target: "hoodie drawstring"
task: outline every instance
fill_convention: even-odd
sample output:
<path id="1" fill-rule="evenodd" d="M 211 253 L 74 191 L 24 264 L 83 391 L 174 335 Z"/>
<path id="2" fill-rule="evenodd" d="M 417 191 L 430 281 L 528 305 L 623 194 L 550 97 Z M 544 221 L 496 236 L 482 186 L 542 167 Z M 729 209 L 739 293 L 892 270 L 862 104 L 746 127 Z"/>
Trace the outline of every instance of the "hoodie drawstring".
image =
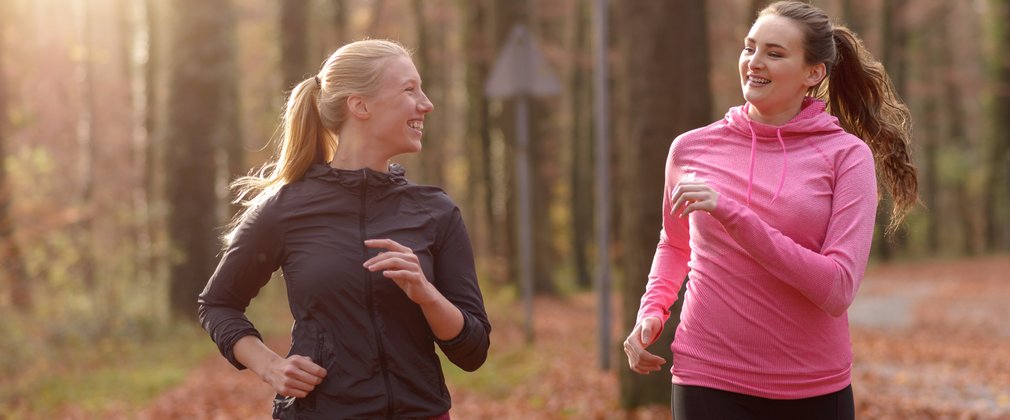
<path id="1" fill-rule="evenodd" d="M 747 191 L 747 206 L 750 206 L 753 181 L 754 168 L 755 164 L 757 136 L 750 121 L 748 119 L 748 127 L 750 128 L 752 141 L 749 168 L 749 173 Z"/>
<path id="2" fill-rule="evenodd" d="M 751 202 L 754 171 L 756 156 L 757 136 L 751 122 L 748 118 L 748 127 L 751 132 L 751 141 L 752 139 L 749 169 L 747 195 L 747 205 L 749 206 Z M 783 162 L 782 170 L 779 183 L 776 191 L 772 198 L 771 203 L 775 202 L 782 190 L 787 173 L 787 151 L 781 133 L 781 128 L 779 127 L 776 132 L 782 150 Z"/>
<path id="3" fill-rule="evenodd" d="M 784 185 L 784 181 L 786 177 L 787 173 L 787 154 L 783 139 L 781 133 L 781 128 L 777 128 L 777 137 L 779 141 L 782 151 L 783 162 L 782 171 L 780 178 L 779 184 L 771 202 L 773 204 L 779 195 Z"/>

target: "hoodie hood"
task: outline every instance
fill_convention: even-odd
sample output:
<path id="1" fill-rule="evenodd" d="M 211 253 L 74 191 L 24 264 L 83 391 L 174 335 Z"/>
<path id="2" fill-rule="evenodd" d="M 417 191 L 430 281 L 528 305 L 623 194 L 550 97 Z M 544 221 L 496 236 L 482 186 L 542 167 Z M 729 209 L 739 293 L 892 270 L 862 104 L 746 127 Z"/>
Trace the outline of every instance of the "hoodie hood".
<path id="1" fill-rule="evenodd" d="M 806 97 L 803 101 L 800 112 L 788 122 L 780 126 L 775 126 L 754 121 L 748 116 L 749 103 L 731 108 L 725 116 L 726 125 L 737 134 L 751 139 L 751 149 L 748 173 L 747 205 L 750 205 L 757 146 L 758 141 L 778 142 L 781 148 L 782 158 L 782 167 L 779 184 L 771 201 L 773 204 L 781 191 L 788 173 L 788 154 L 786 143 L 795 141 L 807 137 L 816 135 L 837 134 L 845 131 L 840 127 L 837 118 L 825 112 L 826 106 L 825 102 L 811 97 Z"/>
<path id="2" fill-rule="evenodd" d="M 757 137 L 758 141 L 776 141 L 780 131 L 786 142 L 792 137 L 837 133 L 844 132 L 835 116 L 825 112 L 827 106 L 824 101 L 811 97 L 806 97 L 803 101 L 800 112 L 788 122 L 780 126 L 771 125 L 751 120 L 748 114 L 750 103 L 730 108 L 727 112 L 724 119 L 729 127 L 744 136 L 751 137 L 752 131 Z"/>

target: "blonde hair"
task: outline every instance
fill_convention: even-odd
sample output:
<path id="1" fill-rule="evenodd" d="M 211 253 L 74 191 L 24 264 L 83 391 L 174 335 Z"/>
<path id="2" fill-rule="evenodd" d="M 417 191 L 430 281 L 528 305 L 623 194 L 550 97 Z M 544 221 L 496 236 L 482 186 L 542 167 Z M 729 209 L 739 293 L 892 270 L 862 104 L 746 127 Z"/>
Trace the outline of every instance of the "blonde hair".
<path id="1" fill-rule="evenodd" d="M 811 89 L 810 93 L 826 101 L 831 114 L 836 116 L 845 130 L 864 140 L 874 153 L 878 176 L 895 203 L 886 232 L 892 235 L 918 200 L 917 170 L 912 161 L 911 140 L 911 117 L 908 107 L 903 103 L 884 68 L 868 51 L 855 33 L 843 26 L 833 25 L 826 14 L 819 8 L 798 1 L 780 1 L 767 6 L 758 16 L 773 15 L 788 18 L 798 23 L 804 32 L 805 61 L 809 64 L 824 63 L 828 74 L 822 84 Z"/>
<path id="2" fill-rule="evenodd" d="M 282 117 L 281 134 L 274 157 L 258 170 L 233 182 L 231 186 L 236 192 L 235 203 L 245 207 L 229 225 L 223 240 L 226 246 L 232 242 L 237 227 L 249 216 L 250 212 L 278 192 L 283 186 L 301 179 L 313 164 L 329 162 L 333 157 L 337 147 L 339 131 L 348 115 L 347 100 L 351 95 L 369 95 L 376 91 L 382 79 L 384 64 L 388 59 L 401 56 L 410 58 L 410 53 L 396 41 L 367 39 L 346 44 L 333 53 L 324 63 L 318 75 L 306 79 L 297 84 L 289 95 Z"/>

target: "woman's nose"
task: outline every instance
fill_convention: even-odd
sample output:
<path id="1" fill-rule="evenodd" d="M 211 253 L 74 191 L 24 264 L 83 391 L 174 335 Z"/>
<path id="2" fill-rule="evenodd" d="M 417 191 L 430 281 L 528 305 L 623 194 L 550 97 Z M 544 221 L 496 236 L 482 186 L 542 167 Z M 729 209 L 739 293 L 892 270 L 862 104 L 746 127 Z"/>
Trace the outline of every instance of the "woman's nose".
<path id="1" fill-rule="evenodd" d="M 427 95 L 422 93 L 422 99 L 418 105 L 419 110 L 426 113 L 434 111 L 434 106 L 427 96 Z"/>

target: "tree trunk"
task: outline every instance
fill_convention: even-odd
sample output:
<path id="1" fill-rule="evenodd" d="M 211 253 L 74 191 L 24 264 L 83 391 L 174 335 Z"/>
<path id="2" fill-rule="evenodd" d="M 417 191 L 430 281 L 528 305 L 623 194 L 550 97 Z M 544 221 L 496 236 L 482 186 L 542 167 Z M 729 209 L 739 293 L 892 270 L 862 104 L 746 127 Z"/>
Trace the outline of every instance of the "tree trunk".
<path id="1" fill-rule="evenodd" d="M 551 211 L 559 182 L 560 171 L 559 167 L 558 138 L 561 134 L 557 126 L 557 114 L 554 110 L 558 108 L 558 98 L 530 98 L 530 127 L 529 160 L 532 184 L 532 197 L 534 285 L 535 293 L 542 295 L 557 295 L 559 291 L 554 275 L 554 270 L 560 259 L 559 253 L 554 244 L 555 228 L 551 218 Z M 560 30 L 564 27 L 563 22 L 552 21 L 557 17 L 534 14 L 527 22 L 535 41 L 542 52 L 546 51 L 544 46 L 562 44 L 563 34 Z M 549 67 L 556 73 L 555 69 L 545 55 Z"/>
<path id="2" fill-rule="evenodd" d="M 531 207 L 532 219 L 534 292 L 539 295 L 557 295 L 559 291 L 554 276 L 554 269 L 559 259 L 558 251 L 554 245 L 555 229 L 551 219 L 550 210 L 555 196 L 554 192 L 558 183 L 556 167 L 558 165 L 556 152 L 557 144 L 556 137 L 557 131 L 554 127 L 553 105 L 548 103 L 548 99 L 532 98 L 530 102 L 530 119 L 529 158 L 532 200 Z"/>
<path id="3" fill-rule="evenodd" d="M 9 288 L 11 301 L 14 308 L 21 312 L 28 312 L 32 307 L 32 298 L 29 281 L 21 251 L 15 235 L 15 224 L 11 213 L 13 196 L 11 186 L 7 178 L 7 168 L 5 164 L 7 156 L 6 141 L 8 114 L 7 105 L 8 99 L 6 86 L 5 57 L 5 31 L 0 31 L 0 258 L 3 262 L 0 272 L 0 285 L 7 284 Z M 6 27 L 7 22 L 11 22 L 6 3 L 0 3 L 0 27 Z"/>
<path id="4" fill-rule="evenodd" d="M 938 103 L 939 97 L 934 87 L 925 92 L 922 99 L 923 105 L 922 118 L 919 122 L 923 134 L 919 137 L 921 141 L 922 159 L 920 173 L 920 194 L 928 211 L 926 225 L 926 252 L 930 255 L 936 255 L 939 249 L 938 230 L 937 218 L 944 218 L 944 210 L 939 204 L 938 195 L 939 191 L 938 136 L 942 129 Z M 942 64 L 936 62 L 938 50 L 930 47 L 926 53 L 925 59 L 928 64 L 925 71 L 925 77 L 933 82 L 927 86 L 940 87 L 940 73 L 944 70 L 936 68 Z M 925 45 L 935 45 L 932 41 Z M 941 42 L 934 39 L 933 42 Z"/>
<path id="5" fill-rule="evenodd" d="M 308 64 L 308 14 L 309 2 L 302 0 L 281 0 L 280 12 L 281 63 L 283 82 L 283 90 L 288 91 L 293 89 L 296 84 L 313 74 L 313 70 Z"/>
<path id="6" fill-rule="evenodd" d="M 425 4 L 434 4 L 436 10 L 442 9 L 441 5 L 431 0 L 413 0 L 411 4 L 417 30 L 417 45 L 415 60 L 423 81 L 423 90 L 435 106 L 436 111 L 426 116 L 423 145 L 423 151 L 419 156 L 421 164 L 419 182 L 441 186 L 445 185 L 444 169 L 446 161 L 447 113 L 444 107 L 448 98 L 446 94 L 447 78 L 444 52 L 449 48 L 446 42 L 445 29 L 446 25 L 444 21 L 434 20 L 426 10 Z M 429 22 L 435 23 L 429 26 Z"/>
<path id="7" fill-rule="evenodd" d="M 882 51 L 880 59 L 883 64 L 900 96 L 907 99 L 906 87 L 909 40 L 907 25 L 904 17 L 906 0 L 884 0 L 883 8 Z M 893 201 L 889 195 L 883 194 L 878 206 L 872 250 L 875 256 L 882 261 L 888 261 L 894 258 L 898 248 L 902 248 L 902 243 L 898 241 L 905 236 L 903 229 L 895 232 L 893 237 L 885 237 L 885 227 L 890 224 Z M 847 17 L 854 25 L 859 20 L 855 16 Z"/>
<path id="8" fill-rule="evenodd" d="M 684 132 L 710 123 L 711 109 L 705 5 L 703 0 L 694 0 L 675 3 L 643 1 L 620 5 L 617 9 L 617 31 L 625 75 L 635 75 L 625 79 L 623 96 L 628 108 L 622 133 L 618 135 L 621 167 L 621 187 L 617 192 L 622 211 L 624 323 L 627 332 L 634 325 L 640 298 L 645 289 L 648 274 L 659 237 L 662 214 L 665 162 L 671 139 Z M 656 403 L 668 404 L 670 400 L 669 362 L 663 372 L 643 376 L 621 368 L 621 404 L 627 408 Z M 679 320 L 679 307 L 675 305 L 674 311 L 659 340 L 649 349 L 669 361 L 673 359 L 669 347 Z M 677 51 L 692 51 L 690 59 L 678 56 Z"/>
<path id="9" fill-rule="evenodd" d="M 594 218 L 593 183 L 594 179 L 593 140 L 593 131 L 591 113 L 592 96 L 590 78 L 590 60 L 591 52 L 589 46 L 590 9 L 588 1 L 579 1 L 575 5 L 574 42 L 572 49 L 573 59 L 571 74 L 572 114 L 570 146 L 571 150 L 570 177 L 571 199 L 571 243 L 576 284 L 579 288 L 588 289 L 592 287 L 591 272 L 589 268 L 589 245 L 593 242 Z"/>
<path id="10" fill-rule="evenodd" d="M 1010 171 L 1010 96 L 1010 58 L 999 48 L 994 48 L 990 54 L 993 92 L 991 115 L 990 119 L 992 126 L 989 138 L 988 168 L 985 185 L 989 188 L 986 195 L 985 216 L 987 223 L 985 242 L 987 250 L 991 252 L 1002 251 L 1010 248 L 1010 203 Z M 1010 30 L 1006 26 L 1006 22 L 1010 20 L 1010 0 L 991 0 L 990 32 L 993 39 L 990 45 L 1003 46 L 1010 43 Z"/>
<path id="11" fill-rule="evenodd" d="M 145 0 L 145 18 L 147 29 L 147 61 L 144 66 L 144 110 L 144 126 L 146 141 L 143 146 L 144 160 L 142 180 L 147 202 L 146 230 L 149 236 L 148 266 L 152 273 L 151 286 L 165 283 L 169 274 L 170 247 L 167 229 L 169 205 L 166 199 L 166 184 L 171 175 L 167 171 L 165 154 L 171 145 L 166 142 L 169 83 L 170 71 L 167 64 L 171 61 L 171 23 L 175 6 L 159 0 Z M 163 307 L 164 301 L 152 296 L 151 307 Z"/>
<path id="12" fill-rule="evenodd" d="M 378 33 L 383 20 L 383 15 L 385 7 L 385 0 L 374 0 L 372 4 L 371 15 L 371 20 L 368 26 L 368 34 L 375 37 Z"/>
<path id="13" fill-rule="evenodd" d="M 941 184 L 940 190 L 954 190 L 954 199 L 956 203 L 979 202 L 979 188 L 971 187 L 974 170 L 972 162 L 976 160 L 979 153 L 977 143 L 970 139 L 965 122 L 967 117 L 962 101 L 963 89 L 959 82 L 961 78 L 959 69 L 944 65 L 946 73 L 942 83 L 944 95 L 941 103 L 945 106 L 948 119 L 946 138 L 948 143 L 942 155 L 946 155 L 946 151 L 956 152 L 950 157 L 959 161 L 958 167 L 965 169 L 956 174 L 956 179 Z M 962 255 L 971 255 L 976 253 L 977 218 L 978 206 L 953 206 L 952 210 L 956 211 L 958 220 L 950 225 L 960 232 L 960 242 L 956 251 Z M 934 50 L 938 53 L 942 50 L 953 51 L 956 47 L 953 22 L 959 22 L 955 7 L 945 7 L 945 12 L 937 15 L 942 22 L 941 47 Z M 938 236 L 944 232 L 939 221 L 946 219 L 937 214 L 927 214 L 938 227 Z M 938 57 L 941 63 L 944 58 Z"/>
<path id="14" fill-rule="evenodd" d="M 237 178 L 247 174 L 246 155 L 241 126 L 239 87 L 236 75 L 239 74 L 238 63 L 237 34 L 235 30 L 237 26 L 236 16 L 230 7 L 221 18 L 222 23 L 227 31 L 222 36 L 228 38 L 221 41 L 227 44 L 228 48 L 223 50 L 220 59 L 222 68 L 220 73 L 229 75 L 219 85 L 221 100 L 220 118 L 222 123 L 218 145 L 223 149 L 218 155 L 218 162 L 225 161 L 225 168 L 219 168 L 218 185 L 218 191 L 230 191 L 230 183 Z M 224 220 L 229 220 L 242 209 L 240 204 L 232 203 L 222 207 L 224 212 L 221 216 Z"/>
<path id="15" fill-rule="evenodd" d="M 95 5 L 91 3 L 82 3 L 81 40 L 85 52 L 77 70 L 79 74 L 78 80 L 81 91 L 81 113 L 78 119 L 77 136 L 78 172 L 80 187 L 77 205 L 80 216 L 76 225 L 77 237 L 77 247 L 80 253 L 80 264 L 81 278 L 85 288 L 90 294 L 95 288 L 96 269 L 93 236 L 93 222 L 95 210 L 95 168 L 96 148 L 94 112 L 96 108 L 94 81 L 94 55 L 96 50 L 93 45 L 93 10 Z"/>
<path id="16" fill-rule="evenodd" d="M 863 14 L 860 8 L 860 3 L 866 3 L 856 0 L 841 0 L 842 18 L 845 22 L 846 26 L 856 33 L 865 36 L 864 30 L 865 26 L 862 18 Z M 886 2 L 890 0 L 883 0 Z"/>
<path id="17" fill-rule="evenodd" d="M 515 100 L 503 100 L 500 105 L 501 111 L 492 123 L 502 134 L 500 143 L 490 145 L 492 150 L 500 150 L 499 155 L 492 157 L 496 163 L 500 164 L 499 169 L 503 176 L 498 182 L 496 189 L 499 194 L 498 201 L 504 204 L 504 215 L 497 211 L 495 225 L 497 231 L 494 236 L 504 243 L 502 256 L 506 266 L 506 278 L 518 286 L 520 280 L 517 210 L 518 201 L 517 192 L 517 177 L 515 171 L 516 164 L 515 155 L 516 123 Z M 518 0 L 514 1 L 493 1 L 494 30 L 493 45 L 490 53 L 491 61 L 495 60 L 503 48 L 510 30 L 518 22 L 528 23 L 529 0 Z M 536 136 L 535 129 L 530 129 L 530 144 L 534 144 Z M 530 125 L 535 127 L 534 118 L 530 118 Z"/>
<path id="18" fill-rule="evenodd" d="M 746 17 L 745 23 L 747 24 L 748 30 L 751 24 L 757 19 L 758 13 L 762 10 L 769 4 L 769 0 L 749 0 L 749 13 Z"/>
<path id="19" fill-rule="evenodd" d="M 480 255 L 501 255 L 502 243 L 498 236 L 490 232 L 495 232 L 496 220 L 494 206 L 496 191 L 492 175 L 491 141 L 488 100 L 484 94 L 484 84 L 487 79 L 494 54 L 493 44 L 490 40 L 488 28 L 490 22 L 486 3 L 481 0 L 459 0 L 458 5 L 461 10 L 462 19 L 461 27 L 464 58 L 465 62 L 466 106 L 466 133 L 464 137 L 464 152 L 467 157 L 468 172 L 467 181 L 467 203 L 468 227 L 472 227 L 475 250 Z"/>
<path id="20" fill-rule="evenodd" d="M 227 85 L 235 83 L 234 59 L 234 19 L 231 1 L 209 2 L 198 0 L 180 0 L 173 3 L 175 20 L 171 60 L 166 144 L 172 145 L 166 150 L 167 196 L 169 205 L 168 232 L 171 252 L 170 273 L 170 306 L 174 317 L 196 319 L 196 298 L 214 269 L 219 248 L 216 233 L 222 221 L 219 217 L 219 199 L 215 191 L 218 178 L 216 156 L 223 146 L 232 143 L 235 133 L 230 118 L 235 111 L 225 108 L 236 105 L 229 97 Z"/>
<path id="21" fill-rule="evenodd" d="M 349 23 L 349 11 L 345 0 L 330 0 L 332 7 L 332 11 L 333 23 L 335 27 L 335 46 L 331 47 L 327 46 L 327 50 L 330 54 L 336 48 L 348 42 L 351 32 L 348 27 Z"/>

